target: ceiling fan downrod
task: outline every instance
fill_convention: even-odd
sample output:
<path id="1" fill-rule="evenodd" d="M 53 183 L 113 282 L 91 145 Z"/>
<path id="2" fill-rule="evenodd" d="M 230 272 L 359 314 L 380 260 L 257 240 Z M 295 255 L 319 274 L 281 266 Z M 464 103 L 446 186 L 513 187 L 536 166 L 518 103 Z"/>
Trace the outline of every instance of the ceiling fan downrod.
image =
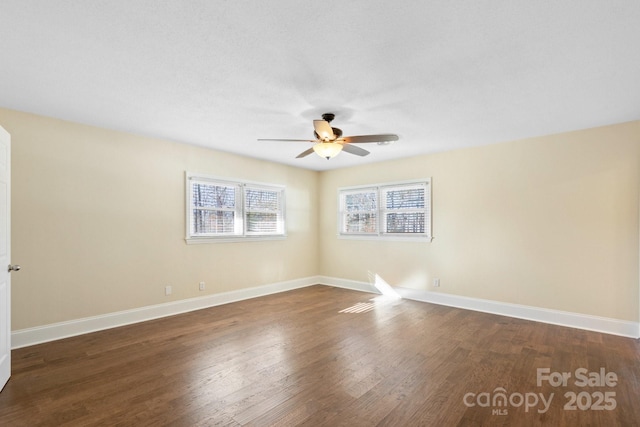
<path id="1" fill-rule="evenodd" d="M 322 119 L 330 123 L 335 117 L 335 114 L 331 113 L 325 113 L 323 114 L 322 115 Z"/>

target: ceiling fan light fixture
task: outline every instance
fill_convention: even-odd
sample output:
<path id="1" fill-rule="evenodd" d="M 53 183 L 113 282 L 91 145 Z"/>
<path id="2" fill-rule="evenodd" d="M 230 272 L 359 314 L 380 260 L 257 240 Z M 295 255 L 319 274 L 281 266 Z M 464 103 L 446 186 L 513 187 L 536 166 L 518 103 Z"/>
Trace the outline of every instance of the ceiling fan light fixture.
<path id="1" fill-rule="evenodd" d="M 328 159 L 333 158 L 341 152 L 343 147 L 342 144 L 333 142 L 321 142 L 313 146 L 313 151 L 321 157 Z"/>

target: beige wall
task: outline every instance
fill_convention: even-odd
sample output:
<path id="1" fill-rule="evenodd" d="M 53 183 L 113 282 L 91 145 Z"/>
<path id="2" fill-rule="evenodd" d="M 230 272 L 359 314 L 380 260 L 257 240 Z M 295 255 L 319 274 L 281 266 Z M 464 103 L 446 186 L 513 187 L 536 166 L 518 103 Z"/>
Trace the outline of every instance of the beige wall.
<path id="1" fill-rule="evenodd" d="M 20 329 L 193 297 L 318 275 L 317 247 L 317 173 L 186 145 L 136 136 L 7 110 L 0 109 L 0 124 L 12 134 L 12 259 L 24 268 L 13 277 L 13 330 Z M 186 245 L 185 240 L 185 170 L 225 177 L 287 185 L 288 238 L 283 241 Z M 164 286 L 173 286 L 172 296 L 164 296 Z M 206 281 L 206 291 L 198 291 L 199 281 Z"/>
<path id="2" fill-rule="evenodd" d="M 631 123 L 319 173 L 190 146 L 0 109 L 0 124 L 12 134 L 12 204 L 13 261 L 24 267 L 13 279 L 13 330 L 21 329 L 183 299 L 317 275 L 367 282 L 369 273 L 378 273 L 392 285 L 633 321 L 638 321 L 640 122 Z M 283 241 L 186 245 L 184 241 L 184 170 L 227 177 L 287 185 L 288 238 Z M 337 187 L 433 177 L 433 243 L 339 240 L 336 236 Z M 164 285 L 173 285 L 174 295 L 164 297 Z M 441 278 L 441 288 L 430 287 L 434 277 Z M 197 291 L 200 280 L 208 284 L 205 292 Z"/>
<path id="3" fill-rule="evenodd" d="M 322 173 L 320 179 L 320 246 L 322 275 L 367 282 L 369 273 L 377 273 L 391 285 L 632 321 L 638 321 L 639 199 L 640 121 L 625 124 L 374 164 Z M 434 240 L 430 243 L 341 240 L 336 237 L 337 188 L 341 187 L 412 179 L 432 176 Z M 431 285 L 435 277 L 441 278 L 441 287 L 434 289 Z"/>

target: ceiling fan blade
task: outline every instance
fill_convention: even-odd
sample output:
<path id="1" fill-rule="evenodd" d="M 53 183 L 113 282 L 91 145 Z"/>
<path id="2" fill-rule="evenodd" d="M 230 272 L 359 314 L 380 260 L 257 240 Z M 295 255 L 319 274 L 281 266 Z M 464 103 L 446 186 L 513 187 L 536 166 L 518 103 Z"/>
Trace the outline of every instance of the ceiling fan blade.
<path id="1" fill-rule="evenodd" d="M 369 154 L 370 154 L 370 152 L 361 148 L 357 146 L 347 144 L 343 144 L 343 146 L 342 150 L 348 153 L 360 156 L 365 156 Z"/>
<path id="2" fill-rule="evenodd" d="M 336 139 L 333 130 L 328 122 L 324 120 L 314 120 L 314 129 L 320 140 L 329 141 Z"/>
<path id="3" fill-rule="evenodd" d="M 312 143 L 318 142 L 317 140 L 301 139 L 284 139 L 280 138 L 278 139 L 258 139 L 258 141 L 272 141 L 295 142 L 314 142 Z"/>
<path id="4" fill-rule="evenodd" d="M 297 156 L 295 157 L 297 158 L 301 158 L 305 157 L 314 152 L 313 147 L 301 153 Z"/>
<path id="5" fill-rule="evenodd" d="M 389 142 L 396 141 L 400 138 L 394 134 L 381 134 L 379 135 L 369 135 L 353 136 L 341 137 L 341 140 L 343 140 L 347 143 L 372 143 Z"/>

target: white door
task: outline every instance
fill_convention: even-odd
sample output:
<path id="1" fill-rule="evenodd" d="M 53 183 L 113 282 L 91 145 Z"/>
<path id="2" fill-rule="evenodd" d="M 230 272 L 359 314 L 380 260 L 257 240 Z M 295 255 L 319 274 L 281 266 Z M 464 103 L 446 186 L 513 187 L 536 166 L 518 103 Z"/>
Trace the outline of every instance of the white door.
<path id="1" fill-rule="evenodd" d="M 4 387 L 11 374 L 11 346 L 10 342 L 11 334 L 11 293 L 9 268 L 10 260 L 10 178 L 10 135 L 0 126 L 0 390 Z M 19 266 L 11 266 L 17 270 Z"/>

